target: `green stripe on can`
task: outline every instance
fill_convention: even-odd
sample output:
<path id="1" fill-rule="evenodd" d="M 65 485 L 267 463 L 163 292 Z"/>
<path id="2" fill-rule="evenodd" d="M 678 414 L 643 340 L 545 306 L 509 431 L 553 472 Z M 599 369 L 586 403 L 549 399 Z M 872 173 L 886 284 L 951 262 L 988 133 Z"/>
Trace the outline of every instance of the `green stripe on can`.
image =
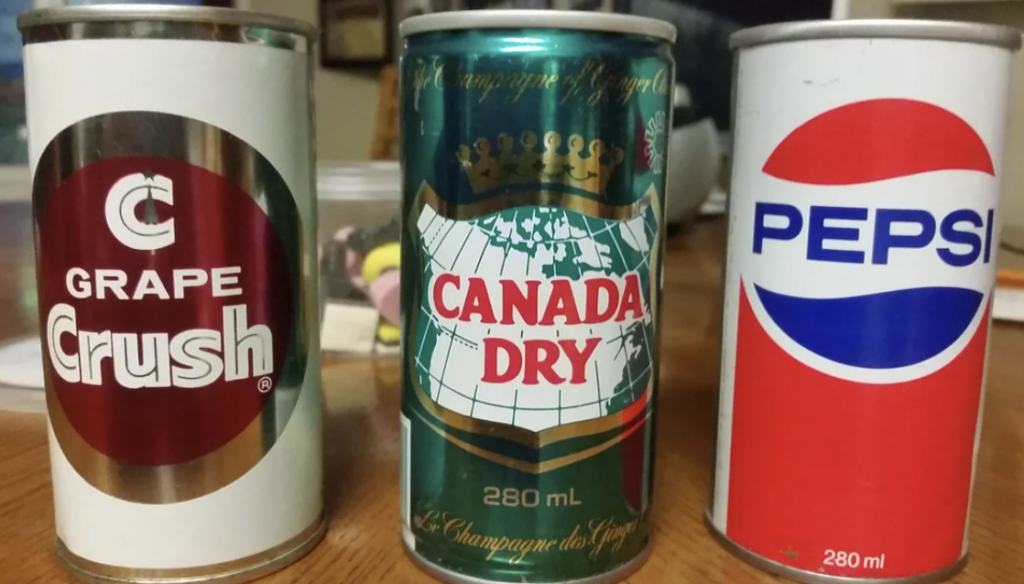
<path id="1" fill-rule="evenodd" d="M 618 577 L 642 558 L 650 540 L 649 518 L 665 187 L 665 154 L 674 66 L 668 41 L 642 35 L 547 28 L 499 29 L 436 30 L 407 36 L 401 75 L 404 238 L 402 242 L 403 332 L 403 514 L 406 545 L 420 564 L 449 581 L 557 582 Z"/>

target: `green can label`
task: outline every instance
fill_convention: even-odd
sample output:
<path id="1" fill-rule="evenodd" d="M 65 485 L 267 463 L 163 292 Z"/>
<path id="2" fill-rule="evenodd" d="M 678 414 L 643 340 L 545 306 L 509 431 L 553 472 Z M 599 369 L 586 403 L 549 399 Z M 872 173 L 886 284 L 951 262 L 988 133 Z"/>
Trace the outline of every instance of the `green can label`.
<path id="1" fill-rule="evenodd" d="M 663 231 L 664 159 L 672 62 L 650 40 L 647 58 L 548 57 L 498 58 L 483 54 L 461 59 L 442 55 L 406 56 L 403 80 L 403 155 L 406 173 L 402 270 L 404 315 L 403 502 L 406 542 L 423 559 L 455 574 L 499 581 L 554 581 L 582 579 L 608 572 L 638 556 L 647 545 L 657 353 L 657 329 Z M 587 38 L 587 33 L 545 32 Z"/>

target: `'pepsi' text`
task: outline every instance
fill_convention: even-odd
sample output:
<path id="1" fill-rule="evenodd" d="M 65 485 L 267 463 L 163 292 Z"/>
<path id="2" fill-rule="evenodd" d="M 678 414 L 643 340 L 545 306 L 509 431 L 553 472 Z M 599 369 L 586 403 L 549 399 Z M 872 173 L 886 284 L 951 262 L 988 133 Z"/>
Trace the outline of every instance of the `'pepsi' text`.
<path id="1" fill-rule="evenodd" d="M 966 209 L 956 210 L 939 219 L 926 210 L 825 206 L 811 206 L 806 217 L 798 207 L 781 203 L 758 202 L 755 206 L 753 253 L 761 254 L 766 240 L 790 241 L 798 237 L 806 227 L 807 235 L 806 259 L 810 260 L 845 263 L 886 265 L 889 261 L 891 251 L 898 249 L 922 249 L 930 245 L 938 236 L 940 241 L 960 247 L 939 247 L 935 251 L 942 261 L 951 266 L 962 267 L 972 265 L 981 258 L 985 264 L 990 261 L 994 219 L 994 210 L 989 208 L 984 219 L 976 210 Z M 833 221 L 867 222 L 870 212 L 874 213 L 873 232 L 866 235 L 871 241 L 870 250 L 832 249 L 825 243 L 831 241 L 860 241 L 866 236 L 859 226 L 835 226 Z M 893 228 L 897 224 L 914 225 L 917 231 L 912 234 L 897 233 Z M 769 217 L 783 218 L 785 226 L 771 226 L 765 223 Z"/>

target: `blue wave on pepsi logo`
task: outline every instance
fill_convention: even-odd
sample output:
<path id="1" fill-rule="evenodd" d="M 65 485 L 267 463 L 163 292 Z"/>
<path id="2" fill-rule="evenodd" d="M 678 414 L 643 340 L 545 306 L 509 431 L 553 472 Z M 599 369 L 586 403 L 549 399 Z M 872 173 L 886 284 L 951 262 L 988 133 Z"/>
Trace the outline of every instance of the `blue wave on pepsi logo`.
<path id="1" fill-rule="evenodd" d="M 835 362 L 859 368 L 884 369 L 903 367 L 919 363 L 937 355 L 954 343 L 964 333 L 976 314 L 984 295 L 974 290 L 951 287 L 924 287 L 842 298 L 804 298 L 777 293 L 755 285 L 756 292 L 765 310 L 778 327 L 796 343 L 815 354 Z"/>

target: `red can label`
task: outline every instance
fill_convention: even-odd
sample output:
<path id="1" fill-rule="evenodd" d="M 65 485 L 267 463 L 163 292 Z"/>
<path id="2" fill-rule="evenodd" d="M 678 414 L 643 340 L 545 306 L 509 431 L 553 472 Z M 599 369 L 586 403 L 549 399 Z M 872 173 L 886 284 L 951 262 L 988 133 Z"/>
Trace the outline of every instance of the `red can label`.
<path id="1" fill-rule="evenodd" d="M 951 566 L 963 555 L 984 367 L 994 266 L 994 238 L 998 189 L 992 158 L 984 141 L 968 122 L 950 110 L 925 101 L 906 99 L 870 99 L 842 105 L 811 116 L 779 138 L 733 203 L 730 239 L 729 295 L 723 388 L 731 401 L 727 482 L 716 491 L 725 534 L 740 546 L 784 565 L 821 574 L 875 578 L 920 575 Z"/>
<path id="2" fill-rule="evenodd" d="M 99 479 L 97 468 L 113 465 L 139 473 L 151 468 L 189 464 L 210 456 L 229 457 L 233 476 L 257 463 L 267 445 L 227 447 L 249 428 L 250 441 L 260 434 L 260 415 L 280 385 L 304 367 L 301 342 L 297 342 L 297 244 L 274 222 L 296 225 L 295 205 L 279 180 L 276 193 L 261 200 L 218 172 L 171 157 L 135 155 L 104 158 L 86 164 L 36 197 L 39 300 L 51 416 L 58 441 L 74 467 L 99 489 L 127 498 L 123 487 Z M 212 475 L 188 496 L 196 496 L 223 486 L 224 480 Z"/>

